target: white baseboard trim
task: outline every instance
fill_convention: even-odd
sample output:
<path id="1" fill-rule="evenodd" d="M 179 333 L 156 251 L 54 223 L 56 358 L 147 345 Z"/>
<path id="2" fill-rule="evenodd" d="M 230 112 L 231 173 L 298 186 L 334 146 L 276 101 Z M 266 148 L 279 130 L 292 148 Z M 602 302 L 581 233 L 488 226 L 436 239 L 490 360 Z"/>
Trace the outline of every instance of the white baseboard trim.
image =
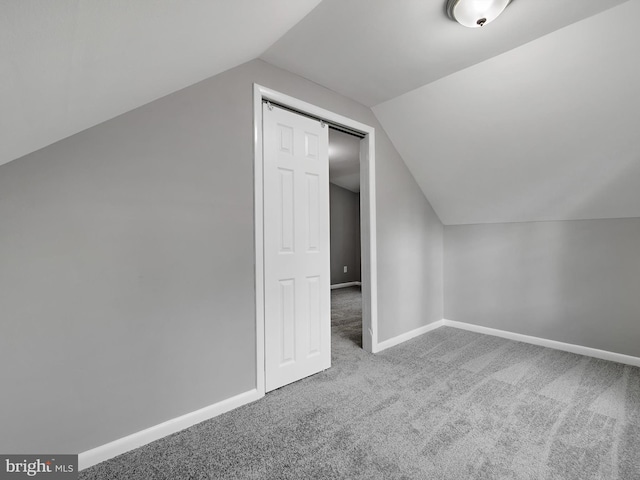
<path id="1" fill-rule="evenodd" d="M 350 282 L 338 284 L 331 285 L 331 290 L 336 289 L 345 288 L 355 286 L 361 286 L 361 282 L 359 281 L 353 281 L 355 282 Z"/>
<path id="2" fill-rule="evenodd" d="M 263 396 L 256 388 L 217 403 L 172 419 L 151 427 L 79 454 L 79 470 L 82 470 L 147 444 L 234 409 L 257 400 Z"/>
<path id="3" fill-rule="evenodd" d="M 601 350 L 589 347 L 572 344 L 521 334 L 501 330 L 467 323 L 443 319 L 441 325 L 470 331 L 504 338 L 521 342 L 550 348 L 611 361 L 634 366 L 640 367 L 640 358 L 623 354 Z"/>
<path id="4" fill-rule="evenodd" d="M 397 336 L 374 345 L 373 352 L 377 353 L 402 343 L 433 330 L 442 327 L 444 324 L 444 320 L 440 320 Z"/>

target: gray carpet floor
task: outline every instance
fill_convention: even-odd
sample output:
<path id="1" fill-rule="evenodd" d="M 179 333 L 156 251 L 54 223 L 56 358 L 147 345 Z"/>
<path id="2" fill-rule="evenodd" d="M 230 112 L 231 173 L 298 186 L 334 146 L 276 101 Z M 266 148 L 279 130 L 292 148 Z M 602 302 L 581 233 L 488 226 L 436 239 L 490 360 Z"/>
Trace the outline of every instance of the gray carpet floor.
<path id="1" fill-rule="evenodd" d="M 83 471 L 80 479 L 452 479 L 534 479 L 539 480 L 640 479 L 640 369 L 633 367 L 460 330 L 443 327 L 377 355 L 369 355 L 360 348 L 360 294 L 357 288 L 332 291 L 332 369 L 269 393 L 265 398 Z"/>

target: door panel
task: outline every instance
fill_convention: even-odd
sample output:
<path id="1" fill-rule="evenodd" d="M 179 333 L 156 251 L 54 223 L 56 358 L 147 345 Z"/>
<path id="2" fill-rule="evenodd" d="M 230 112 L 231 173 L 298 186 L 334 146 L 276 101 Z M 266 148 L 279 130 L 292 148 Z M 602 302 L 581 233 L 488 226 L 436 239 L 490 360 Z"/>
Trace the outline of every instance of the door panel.
<path id="1" fill-rule="evenodd" d="M 306 222 L 307 226 L 306 247 L 308 253 L 315 252 L 319 252 L 320 244 L 320 217 L 319 192 L 320 188 L 318 175 L 306 173 L 307 200 L 306 205 Z"/>
<path id="2" fill-rule="evenodd" d="M 308 316 L 309 320 L 308 357 L 320 354 L 321 348 L 320 342 L 321 334 L 321 321 L 320 316 L 321 306 L 320 277 L 316 276 L 307 278 L 308 296 Z"/>
<path id="3" fill-rule="evenodd" d="M 318 121 L 275 107 L 263 106 L 264 184 L 265 375 L 266 390 L 270 391 L 330 367 L 330 302 L 328 128 Z"/>

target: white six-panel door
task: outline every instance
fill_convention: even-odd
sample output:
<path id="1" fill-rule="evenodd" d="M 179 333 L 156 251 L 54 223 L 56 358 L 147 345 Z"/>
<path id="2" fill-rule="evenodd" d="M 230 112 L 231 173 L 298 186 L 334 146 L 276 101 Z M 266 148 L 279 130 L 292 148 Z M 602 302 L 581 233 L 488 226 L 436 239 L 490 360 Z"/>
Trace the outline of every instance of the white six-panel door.
<path id="1" fill-rule="evenodd" d="M 330 295 L 328 127 L 320 122 L 277 107 L 263 104 L 264 192 L 264 285 L 265 319 L 265 391 L 270 391 L 318 372 L 330 367 Z"/>

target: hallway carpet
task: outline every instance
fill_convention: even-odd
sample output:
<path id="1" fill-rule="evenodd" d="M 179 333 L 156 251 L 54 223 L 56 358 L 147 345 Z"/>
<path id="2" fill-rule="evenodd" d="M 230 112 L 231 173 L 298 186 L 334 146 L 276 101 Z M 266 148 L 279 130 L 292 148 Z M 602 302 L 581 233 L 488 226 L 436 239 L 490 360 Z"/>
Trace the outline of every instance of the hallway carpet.
<path id="1" fill-rule="evenodd" d="M 333 368 L 268 394 L 263 399 L 83 471 L 80 479 L 423 479 L 438 480 L 491 479 L 570 480 L 609 479 L 640 480 L 640 369 L 633 367 L 460 330 L 443 327 L 377 355 L 369 355 L 359 348 L 360 297 L 358 289 L 333 291 Z"/>

